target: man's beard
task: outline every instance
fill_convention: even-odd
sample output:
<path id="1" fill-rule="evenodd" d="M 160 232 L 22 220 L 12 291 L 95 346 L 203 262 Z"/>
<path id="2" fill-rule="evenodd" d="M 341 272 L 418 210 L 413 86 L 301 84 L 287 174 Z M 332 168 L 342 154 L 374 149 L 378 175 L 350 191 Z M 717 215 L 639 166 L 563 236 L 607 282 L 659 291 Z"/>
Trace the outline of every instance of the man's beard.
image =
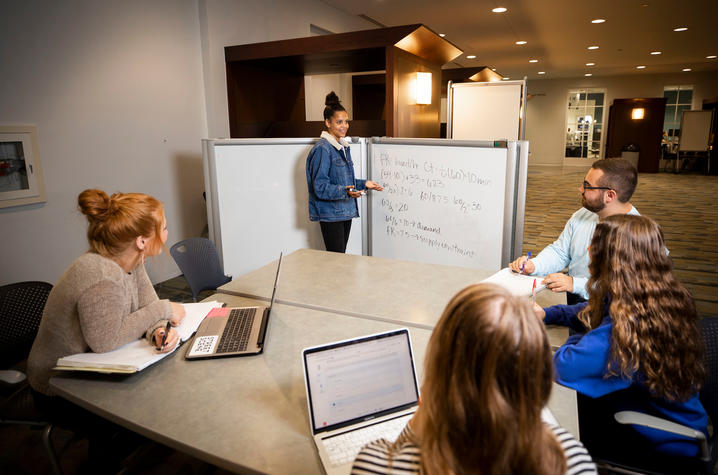
<path id="1" fill-rule="evenodd" d="M 605 204 L 603 200 L 591 203 L 586 199 L 585 195 L 582 195 L 581 201 L 583 207 L 590 211 L 597 213 L 605 208 Z"/>

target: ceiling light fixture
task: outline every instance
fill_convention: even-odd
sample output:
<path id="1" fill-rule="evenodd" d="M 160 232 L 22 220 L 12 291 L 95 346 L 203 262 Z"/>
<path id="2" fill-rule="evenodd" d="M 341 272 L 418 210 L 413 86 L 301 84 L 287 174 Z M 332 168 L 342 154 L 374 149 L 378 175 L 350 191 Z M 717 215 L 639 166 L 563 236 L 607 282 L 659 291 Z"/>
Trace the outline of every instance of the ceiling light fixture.
<path id="1" fill-rule="evenodd" d="M 545 71 L 539 71 L 538 74 L 541 75 L 545 74 Z"/>
<path id="2" fill-rule="evenodd" d="M 476 57 L 476 55 L 469 55 L 465 58 L 470 59 L 475 59 Z"/>
<path id="3" fill-rule="evenodd" d="M 595 19 L 591 21 L 591 23 L 596 24 L 604 23 L 607 20 L 603 19 L 598 18 L 600 19 Z"/>
<path id="4" fill-rule="evenodd" d="M 690 68 L 685 68 L 681 70 L 684 72 L 689 72 L 693 70 Z"/>
<path id="5" fill-rule="evenodd" d="M 595 45 L 591 45 L 593 46 L 588 46 L 587 49 L 592 50 L 600 49 L 599 48 L 599 46 Z"/>
<path id="6" fill-rule="evenodd" d="M 510 80 L 510 77 L 503 77 L 502 80 Z"/>
<path id="7" fill-rule="evenodd" d="M 587 73 L 585 74 L 584 75 L 584 76 L 589 77 L 593 76 L 592 75 L 592 73 Z"/>
<path id="8" fill-rule="evenodd" d="M 531 63 L 536 63 L 539 61 L 536 59 L 532 59 L 528 61 Z"/>
<path id="9" fill-rule="evenodd" d="M 674 32 L 680 32 L 687 31 L 688 28 L 686 27 L 678 27 L 673 29 Z"/>
<path id="10" fill-rule="evenodd" d="M 515 42 L 516 45 L 523 45 L 527 44 L 527 41 L 521 40 Z"/>
<path id="11" fill-rule="evenodd" d="M 495 72 L 496 70 L 496 68 L 491 68 L 491 70 Z"/>
<path id="12" fill-rule="evenodd" d="M 635 69 L 644 69 L 647 67 L 644 65 L 640 65 L 635 67 L 637 68 Z"/>
<path id="13" fill-rule="evenodd" d="M 584 64 L 587 66 L 593 66 L 596 64 L 592 62 Z"/>
<path id="14" fill-rule="evenodd" d="M 718 57 L 715 55 L 710 55 L 705 57 L 707 58 L 705 59 L 715 59 Z"/>
<path id="15" fill-rule="evenodd" d="M 659 55 L 663 53 L 660 51 L 653 51 L 649 53 L 652 55 Z"/>
<path id="16" fill-rule="evenodd" d="M 444 33 L 439 33 L 439 36 L 443 38 L 444 37 L 447 35 Z"/>
<path id="17" fill-rule="evenodd" d="M 503 13 L 507 11 L 507 8 L 503 7 L 497 7 L 492 9 L 492 12 L 497 13 Z"/>

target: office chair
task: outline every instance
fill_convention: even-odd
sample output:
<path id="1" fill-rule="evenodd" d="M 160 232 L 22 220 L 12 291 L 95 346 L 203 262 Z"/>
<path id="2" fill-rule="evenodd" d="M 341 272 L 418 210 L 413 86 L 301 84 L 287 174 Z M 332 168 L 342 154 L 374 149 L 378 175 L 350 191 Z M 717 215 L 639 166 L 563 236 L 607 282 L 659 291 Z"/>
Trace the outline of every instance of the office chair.
<path id="1" fill-rule="evenodd" d="M 190 287 L 195 303 L 199 293 L 204 290 L 214 289 L 232 280 L 232 276 L 224 275 L 217 251 L 211 240 L 204 238 L 190 238 L 174 244 L 170 249 L 170 253 L 182 272 Z"/>
<path id="2" fill-rule="evenodd" d="M 615 463 L 608 460 L 596 460 L 597 464 L 610 471 L 618 473 L 663 473 L 667 470 L 671 473 L 699 473 L 703 475 L 713 475 L 718 453 L 715 442 L 718 428 L 718 317 L 711 317 L 700 320 L 700 327 L 704 342 L 706 357 L 706 381 L 700 392 L 699 397 L 703 406 L 707 413 L 713 426 L 713 437 L 708 441 L 703 433 L 682 425 L 657 417 L 634 411 L 620 411 L 615 414 L 615 420 L 621 424 L 639 425 L 680 435 L 693 439 L 698 447 L 698 455 L 692 459 L 681 457 L 669 457 L 658 454 L 653 454 L 649 457 L 638 457 L 628 465 L 621 463 Z"/>
<path id="3" fill-rule="evenodd" d="M 53 425 L 47 416 L 36 408 L 29 385 L 24 374 L 13 367 L 27 358 L 38 329 L 46 301 L 52 287 L 49 283 L 32 281 L 11 284 L 0 287 L 0 369 L 0 378 L 3 398 L 0 407 L 0 423 L 10 425 L 28 425 L 34 428 L 42 429 L 42 438 L 44 447 L 54 473 L 62 474 L 51 440 Z"/>

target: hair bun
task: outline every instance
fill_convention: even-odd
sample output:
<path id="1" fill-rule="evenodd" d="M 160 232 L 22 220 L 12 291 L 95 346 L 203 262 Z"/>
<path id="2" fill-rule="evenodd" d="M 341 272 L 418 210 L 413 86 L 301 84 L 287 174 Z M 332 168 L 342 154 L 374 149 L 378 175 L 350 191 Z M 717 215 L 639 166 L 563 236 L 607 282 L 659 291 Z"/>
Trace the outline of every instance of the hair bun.
<path id="1" fill-rule="evenodd" d="M 331 91 L 326 97 L 325 101 L 325 105 L 328 106 L 335 104 L 339 104 L 340 102 L 339 98 L 338 97 L 334 91 Z"/>
<path id="2" fill-rule="evenodd" d="M 87 216 L 89 220 L 97 220 L 104 221 L 114 214 L 118 210 L 119 206 L 116 199 L 120 194 L 113 194 L 110 198 L 103 190 L 95 189 L 87 189 L 80 193 L 78 197 L 78 205 L 82 213 Z"/>

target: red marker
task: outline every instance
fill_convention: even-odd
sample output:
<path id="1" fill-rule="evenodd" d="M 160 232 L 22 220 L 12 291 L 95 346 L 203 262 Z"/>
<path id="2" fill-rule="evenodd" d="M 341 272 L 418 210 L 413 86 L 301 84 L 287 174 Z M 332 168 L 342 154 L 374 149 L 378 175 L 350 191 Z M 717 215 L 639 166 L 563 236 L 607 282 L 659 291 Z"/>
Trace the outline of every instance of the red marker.
<path id="1" fill-rule="evenodd" d="M 535 303 L 535 295 L 536 283 L 536 279 L 533 280 L 532 293 L 532 303 L 536 304 Z"/>

